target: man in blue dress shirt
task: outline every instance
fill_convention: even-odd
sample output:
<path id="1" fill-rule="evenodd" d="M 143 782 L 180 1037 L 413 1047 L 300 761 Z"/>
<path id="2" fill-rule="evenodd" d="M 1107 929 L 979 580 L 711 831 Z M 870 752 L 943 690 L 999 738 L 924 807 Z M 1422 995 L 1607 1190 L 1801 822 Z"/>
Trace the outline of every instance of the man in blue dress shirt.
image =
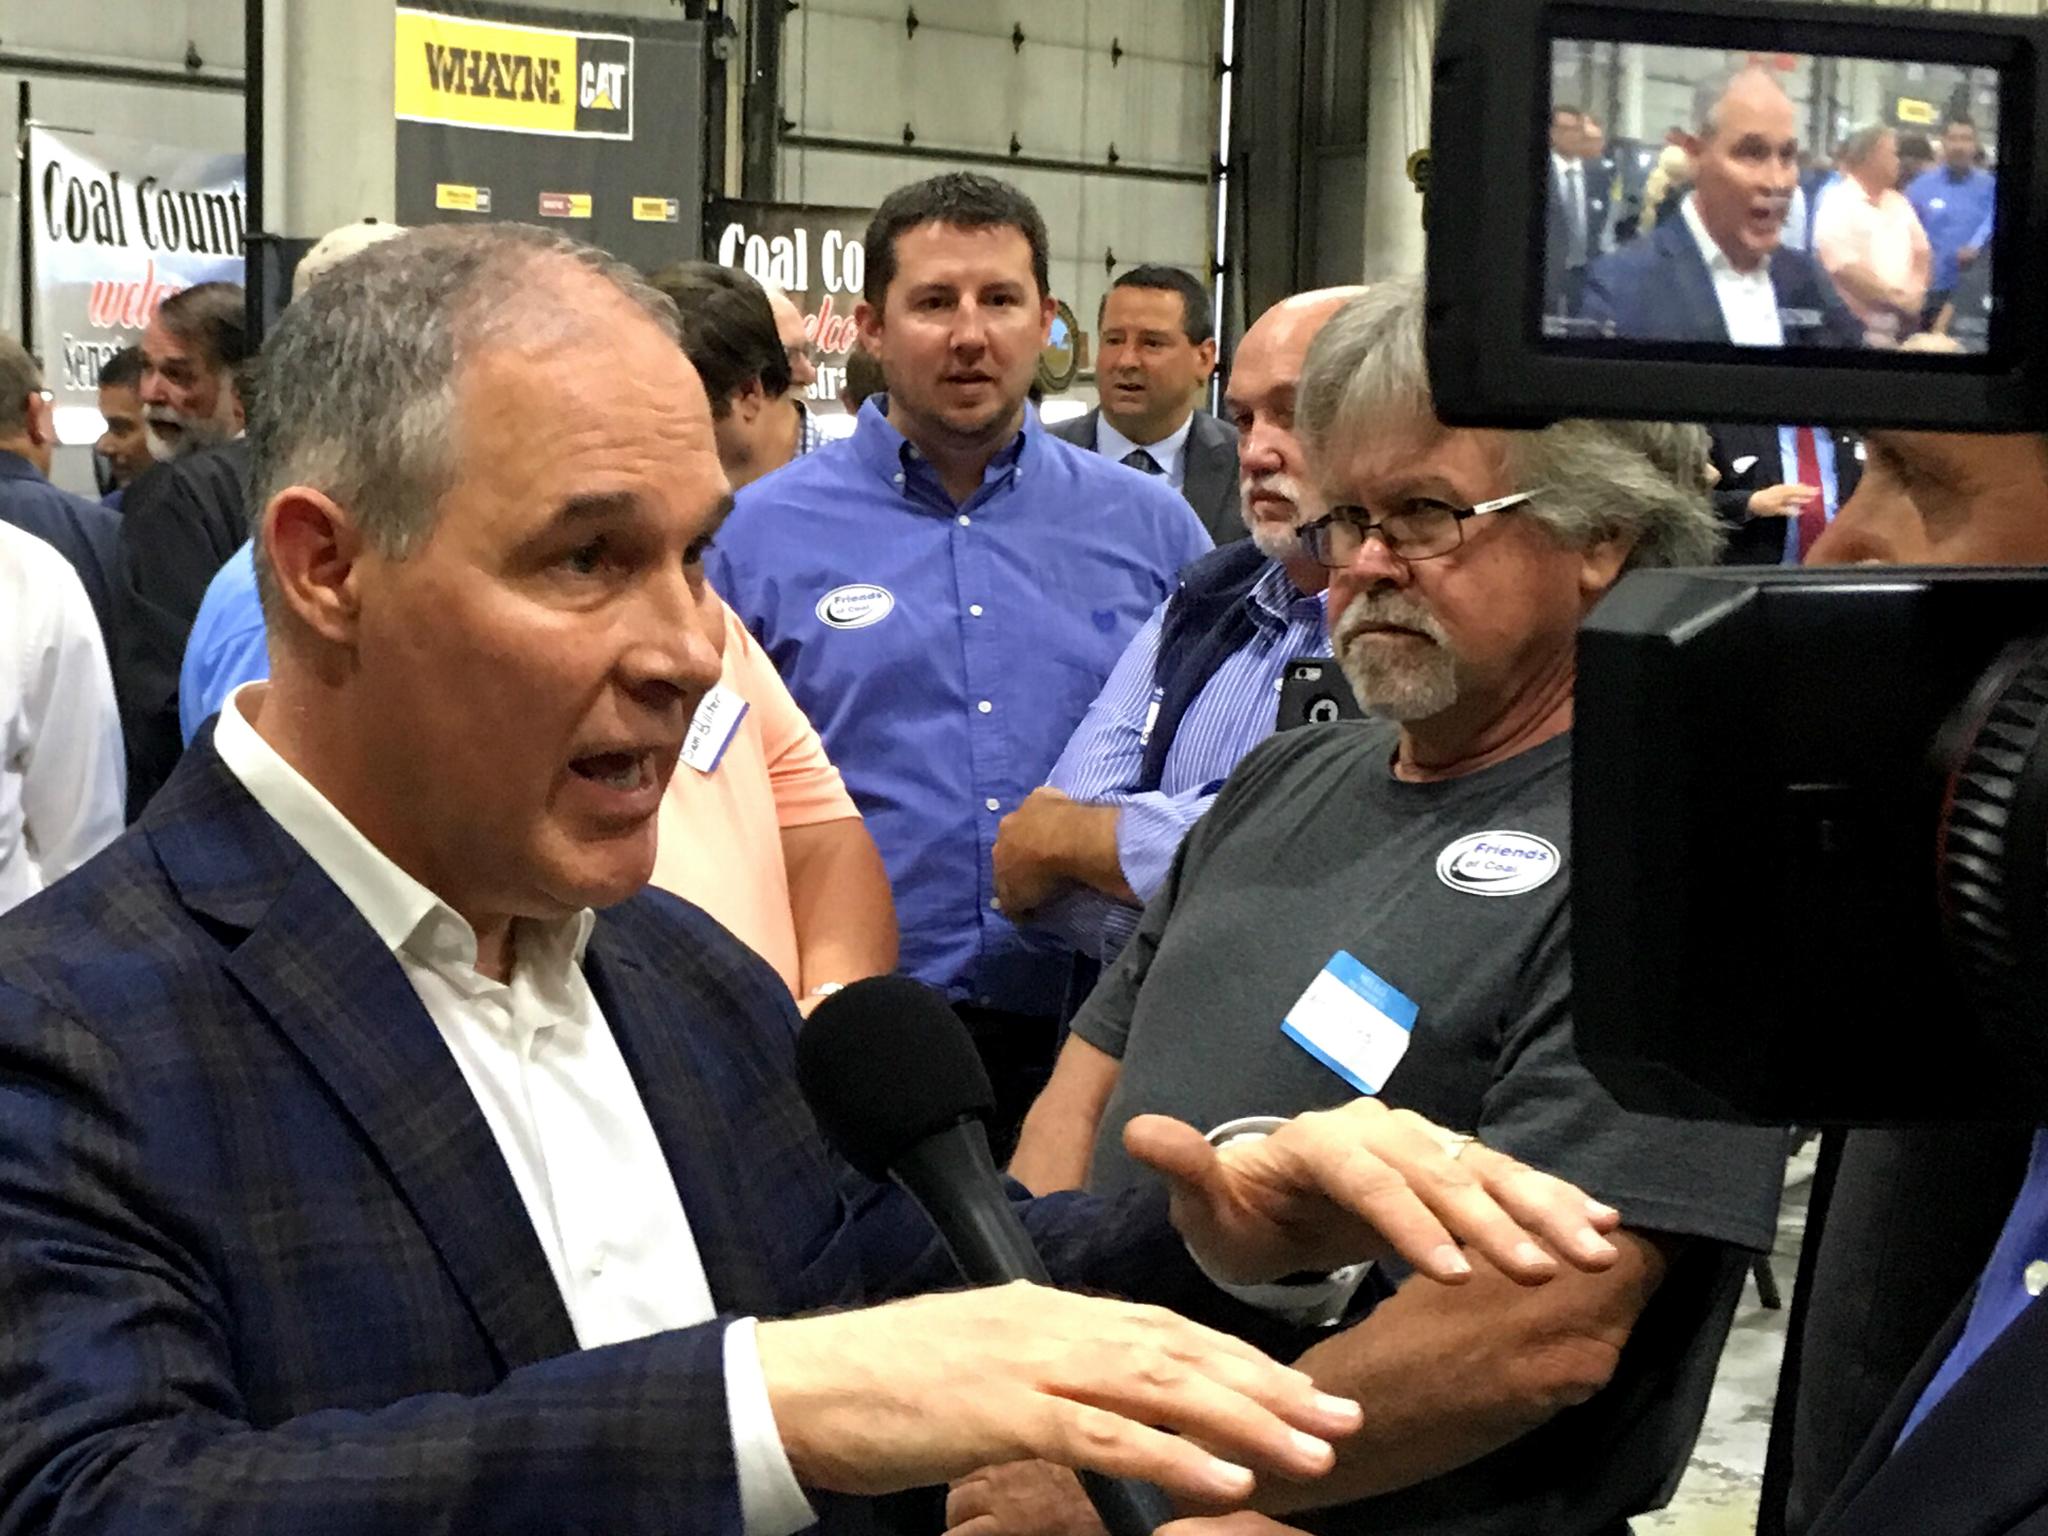
<path id="1" fill-rule="evenodd" d="M 1307 347 L 1329 316 L 1364 289 L 1349 286 L 1296 295 L 1273 306 L 1248 329 L 1237 350 L 1225 395 L 1226 415 L 1237 432 L 1239 514 L 1251 539 L 1223 546 L 1191 568 L 1179 589 L 1140 629 L 1042 787 L 1002 822 L 995 853 L 998 893 L 1012 917 L 1025 916 L 1071 943 L 1086 965 L 1112 962 L 1135 930 L 1140 909 L 1162 885 L 1179 846 L 1240 759 L 1275 730 L 1278 692 L 1289 661 L 1330 654 L 1322 599 L 1328 572 L 1298 549 L 1294 532 L 1308 471 L 1293 421 L 1293 404 Z"/>
<path id="2" fill-rule="evenodd" d="M 1004 1115 L 1013 1126 L 1049 1071 L 1069 966 L 1062 946 L 1021 934 L 998 907 L 991 859 L 999 824 L 1043 779 L 1134 633 L 1211 542 L 1185 501 L 1158 480 L 1053 438 L 1026 408 L 1027 392 L 1053 319 L 1044 222 L 1028 198 L 1001 181 L 961 172 L 901 188 L 884 200 L 868 230 L 862 343 L 882 361 L 890 391 L 863 404 L 855 433 L 744 489 L 711 557 L 712 581 L 770 654 L 840 768 L 884 856 L 901 920 L 903 970 L 948 992 L 985 1052 Z"/>
<path id="3" fill-rule="evenodd" d="M 1982 256 L 1993 231 L 1996 178 L 1978 165 L 1979 143 L 1974 122 L 1960 115 L 1947 122 L 1942 137 L 1943 163 L 1921 173 L 1906 187 L 1906 194 L 1921 219 L 1933 250 L 1934 264 L 1925 313 L 1930 325 L 1957 287 L 1962 273 Z"/>

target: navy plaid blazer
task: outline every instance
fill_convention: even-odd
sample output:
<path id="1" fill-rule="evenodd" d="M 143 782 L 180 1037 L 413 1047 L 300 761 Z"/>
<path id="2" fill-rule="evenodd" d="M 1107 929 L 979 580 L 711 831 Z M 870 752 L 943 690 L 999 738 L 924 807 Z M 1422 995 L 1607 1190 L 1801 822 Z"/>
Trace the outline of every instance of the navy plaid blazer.
<path id="1" fill-rule="evenodd" d="M 89 865 L 0 920 L 0 1534 L 417 1536 L 421 1533 L 738 1532 L 740 1516 L 722 1378 L 722 1321 L 582 1351 L 507 1168 L 457 1067 L 394 957 L 321 870 L 248 795 L 214 752 L 206 732 L 139 823 Z M 647 892 L 598 917 L 585 970 L 631 1069 L 682 1197 L 721 1317 L 785 1315 L 946 1282 L 931 1231 L 902 1195 L 859 1180 L 826 1151 L 793 1083 L 793 1005 L 770 969 L 696 908 Z M 1026 1219 L 1063 1282 L 1166 1301 L 1227 1324 L 1153 1202 L 1116 1209 L 1077 1195 L 1030 1203 Z M 860 1528 L 859 1503 L 819 1501 L 827 1527 Z"/>

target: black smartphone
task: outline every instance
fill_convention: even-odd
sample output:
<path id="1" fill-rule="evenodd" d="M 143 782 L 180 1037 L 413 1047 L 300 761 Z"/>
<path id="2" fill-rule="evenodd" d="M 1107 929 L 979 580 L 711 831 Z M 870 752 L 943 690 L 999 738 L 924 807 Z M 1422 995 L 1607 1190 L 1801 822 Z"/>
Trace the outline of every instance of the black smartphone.
<path id="1" fill-rule="evenodd" d="M 1287 664 L 1280 693 L 1276 729 L 1282 731 L 1297 727 L 1366 717 L 1336 661 L 1327 657 L 1297 659 Z"/>

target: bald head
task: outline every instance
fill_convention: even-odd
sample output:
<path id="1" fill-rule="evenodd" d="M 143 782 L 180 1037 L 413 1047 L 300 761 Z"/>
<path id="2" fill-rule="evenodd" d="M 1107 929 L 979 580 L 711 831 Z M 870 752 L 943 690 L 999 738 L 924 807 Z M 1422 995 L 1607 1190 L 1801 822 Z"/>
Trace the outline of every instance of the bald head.
<path id="1" fill-rule="evenodd" d="M 771 282 L 763 285 L 775 318 L 777 332 L 788 355 L 792 392 L 799 393 L 808 390 L 817 378 L 817 369 L 811 354 L 811 344 L 805 333 L 802 311 L 782 288 Z"/>
<path id="2" fill-rule="evenodd" d="M 1744 69 L 1723 84 L 1704 86 L 1696 97 L 1696 128 L 1685 144 L 1697 164 L 1694 203 L 1711 236 L 1738 271 L 1753 271 L 1779 246 L 1798 175 L 1797 111 L 1776 78 L 1763 69 Z"/>
<path id="3" fill-rule="evenodd" d="M 1307 486 L 1305 457 L 1294 428 L 1295 396 L 1305 356 L 1317 332 L 1348 301 L 1366 291 L 1362 286 L 1344 286 L 1311 291 L 1287 297 L 1267 310 L 1248 329 L 1235 352 L 1225 396 L 1226 414 L 1238 428 L 1242 515 L 1259 549 L 1279 559 L 1294 554 L 1293 530 L 1301 515 L 1300 504 Z"/>

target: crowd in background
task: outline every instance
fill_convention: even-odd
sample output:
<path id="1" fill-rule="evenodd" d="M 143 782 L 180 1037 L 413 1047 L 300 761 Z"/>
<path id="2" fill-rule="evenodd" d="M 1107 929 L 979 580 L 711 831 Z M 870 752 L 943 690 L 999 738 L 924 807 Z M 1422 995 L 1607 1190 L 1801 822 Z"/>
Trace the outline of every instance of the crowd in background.
<path id="1" fill-rule="evenodd" d="M 1502 1152 L 1584 1189 L 1601 1231 L 1206 1286 L 1145 1247 L 1144 1283 L 1095 1255 L 1065 1272 L 1112 1289 L 1227 1296 L 1230 1327 L 1286 1345 L 1318 1388 L 1371 1409 L 1287 1462 L 1260 1507 L 1319 1529 L 1615 1533 L 1668 1498 L 1692 1444 L 1744 1274 L 1770 1244 L 1787 1137 L 1624 1110 L 1572 1047 L 1568 860 L 1575 632 L 1630 569 L 1826 557 L 1849 544 L 1860 443 L 1794 424 L 1745 454 L 1731 429 L 1578 421 L 1514 433 L 1444 428 L 1431 407 L 1418 280 L 1294 294 L 1254 319 L 1208 412 L 1218 349 L 1201 280 L 1158 264 L 1120 273 L 1096 316 L 1096 409 L 1054 431 L 1029 398 L 1055 306 L 1040 212 L 1004 182 L 956 173 L 896 190 L 873 218 L 849 438 L 825 441 L 799 395 L 810 346 L 788 298 L 701 261 L 643 276 L 537 230 L 344 228 L 300 265 L 291 308 L 258 354 L 231 286 L 178 293 L 103 376 L 105 504 L 51 487 L 52 413 L 33 358 L 0 340 L 0 908 L 0 1058 L 23 1062 L 0 1178 L 1 1301 L 29 1320 L 3 1348 L 0 1500 L 51 1511 L 115 1424 L 136 1425 L 112 1498 L 182 1500 L 202 1529 L 278 1529 L 279 1513 L 359 1498 L 402 1523 L 492 1505 L 462 1458 L 547 1409 L 597 1444 L 646 1439 L 646 1420 L 605 1417 L 647 1360 L 607 1353 L 721 1316 L 841 1305 L 885 1292 L 786 1083 L 790 1026 L 861 978 L 901 970 L 945 995 L 991 1074 L 997 1154 L 1034 1195 L 1084 1189 L 1133 1214 L 1191 1150 L 1147 1137 L 1163 1113 L 1225 1141 L 1368 1097 L 1467 1170 Z M 1963 283 L 1988 266 L 1989 194 L 1970 124 L 1948 124 L 1941 159 L 1904 185 L 1893 131 L 1858 133 L 1809 192 L 1775 87 L 1749 73 L 1717 84 L 1642 207 L 1619 216 L 1594 120 L 1562 107 L 1551 123 L 1557 316 L 1615 325 L 1655 241 L 1721 246 L 1704 304 L 1732 340 L 1744 275 L 1788 281 L 1809 245 L 1830 286 L 1813 324 L 1888 342 L 1954 329 Z M 833 1515 L 825 1498 L 954 1480 L 901 1529 L 1094 1530 L 1058 1447 L 987 1439 L 862 1479 L 873 1438 L 827 1456 L 780 1423 L 789 1358 L 768 1324 L 724 1332 L 711 1408 L 702 1477 L 725 1528 L 781 1534 Z M 1361 718 L 1326 726 L 1288 716 L 1292 668 L 1329 661 Z M 759 1136 L 721 1191 L 692 1129 L 709 1103 Z M 359 1121 L 431 1226 L 474 1198 L 482 1215 L 423 1241 L 344 1126 Z M 996 1348 L 1030 1330 L 1001 1311 L 959 1315 L 960 1348 Z M 330 1314 L 351 1303 L 388 1326 L 338 1345 Z M 880 1333 L 868 1394 L 920 1333 Z M 431 1475 L 406 1459 L 416 1431 L 455 1450 Z M 120 1282 L 79 1281 L 76 1256 L 104 1245 Z M 538 1279 L 515 1305 L 491 1288 L 498 1264 Z M 561 1493 L 527 1458 L 525 1497 Z M 212 1140 L 223 1104 L 258 1106 Z M 580 1346 L 589 1378 L 548 1373 Z M 303 1428 L 342 1407 L 366 1423 Z"/>

